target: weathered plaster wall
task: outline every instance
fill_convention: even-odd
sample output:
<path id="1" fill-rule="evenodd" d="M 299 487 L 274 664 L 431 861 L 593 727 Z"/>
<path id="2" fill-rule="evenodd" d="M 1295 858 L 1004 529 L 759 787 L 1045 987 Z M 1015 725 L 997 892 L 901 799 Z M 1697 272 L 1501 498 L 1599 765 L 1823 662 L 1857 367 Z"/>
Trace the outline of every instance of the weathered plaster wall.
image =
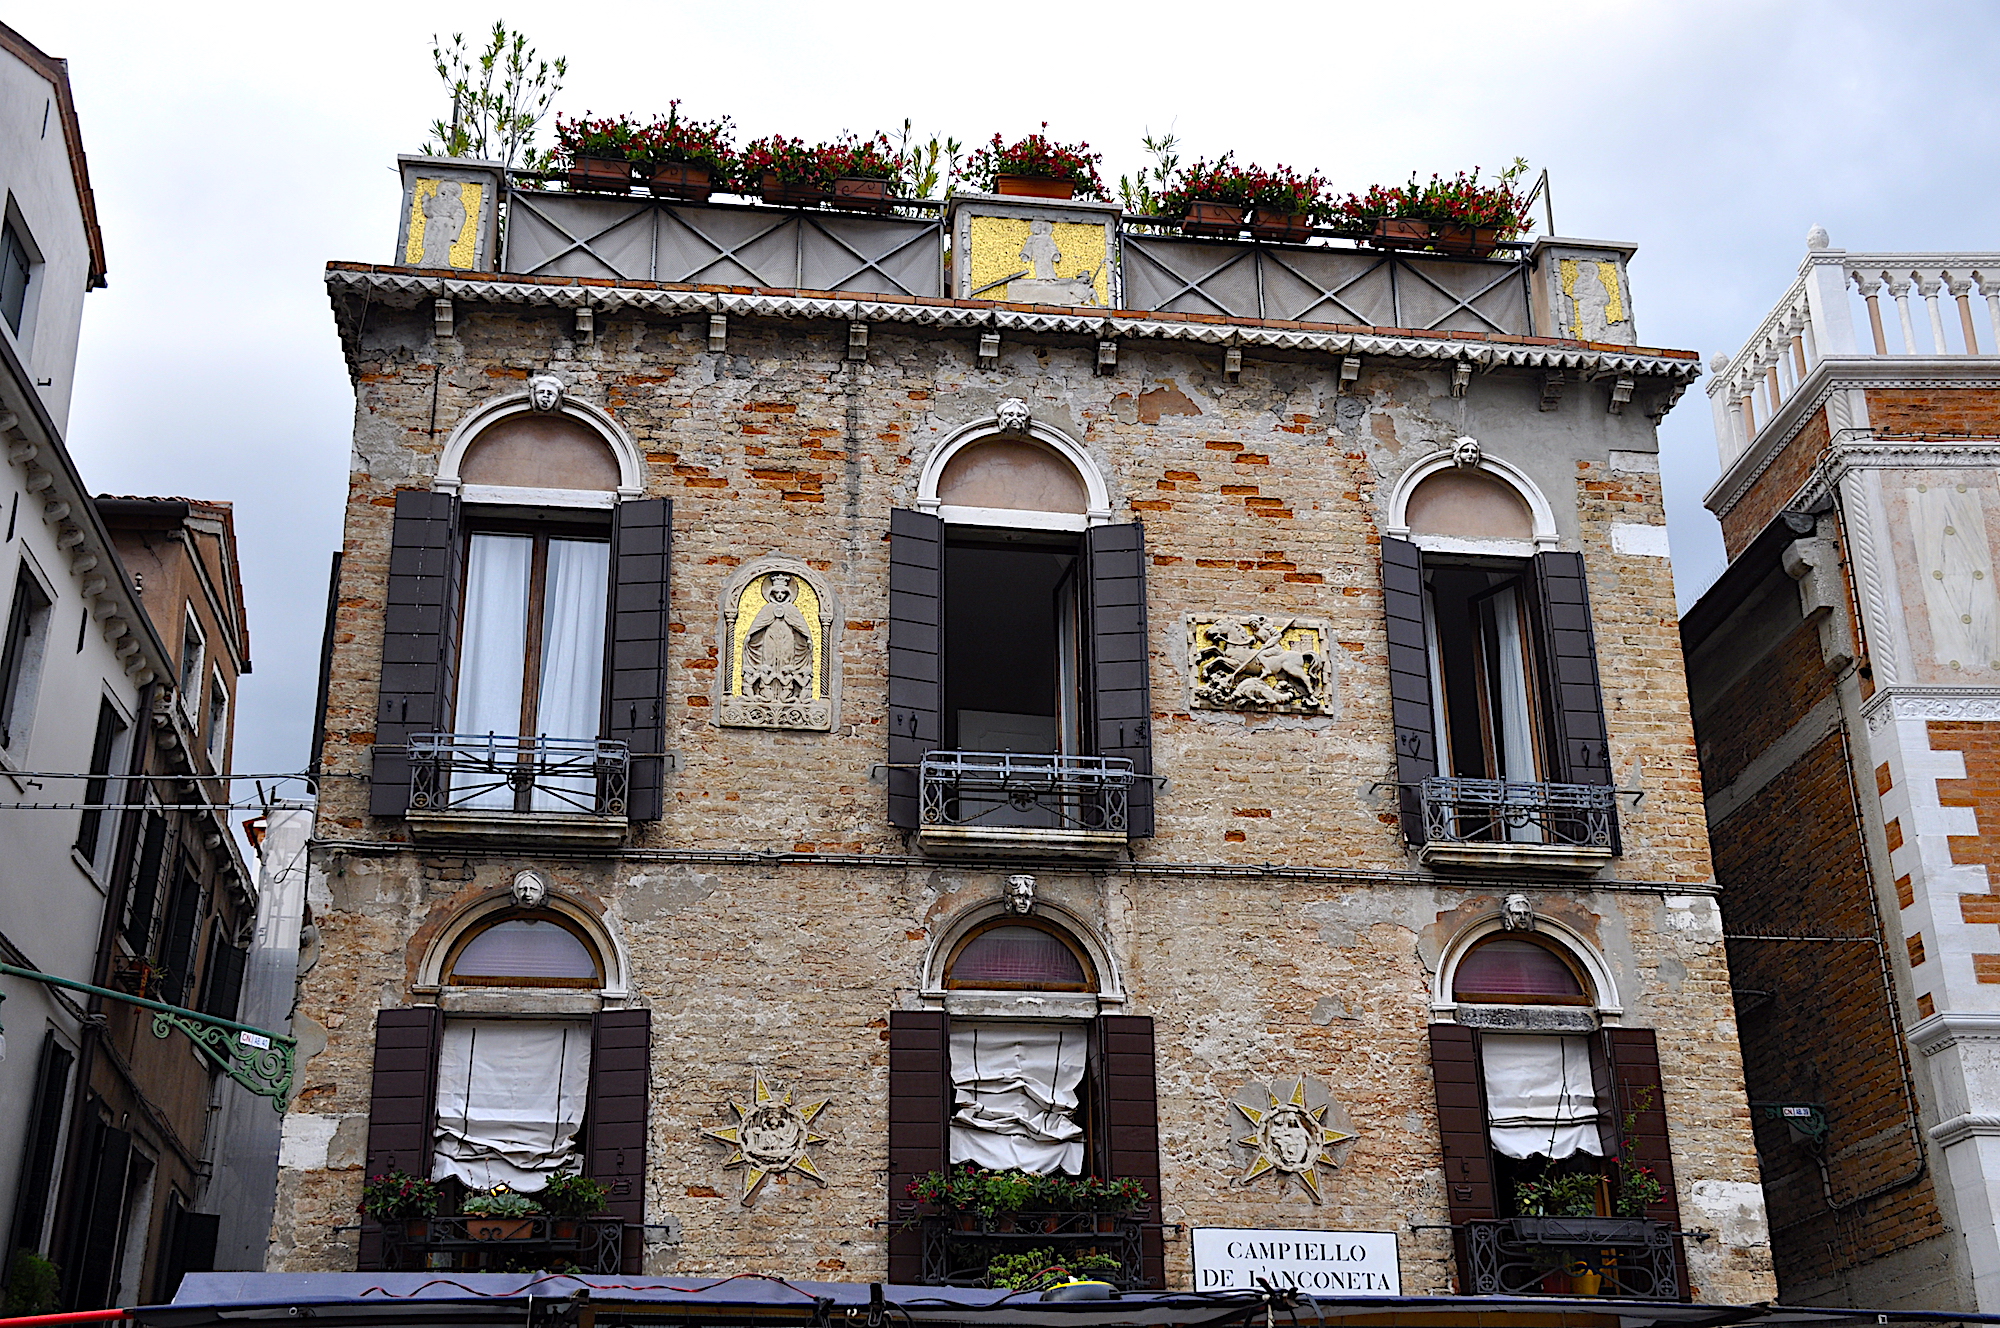
<path id="1" fill-rule="evenodd" d="M 1626 853 L 1606 876 L 1697 886 L 1711 879 L 1666 560 L 1638 527 L 1663 528 L 1651 423 L 1606 411 L 1608 385 L 1574 385 L 1558 411 L 1538 411 L 1538 382 L 1495 373 L 1452 398 L 1448 374 L 1370 365 L 1344 396 L 1328 363 L 1249 360 L 1233 385 L 1209 358 L 1126 347 L 1114 376 L 1092 374 L 1092 346 L 1006 342 L 998 368 L 977 368 L 971 338 L 874 331 L 865 365 L 846 362 L 844 330 L 732 325 L 728 353 L 710 354 L 700 324 L 606 319 L 589 347 L 570 339 L 568 318 L 460 308 L 456 337 L 436 344 L 418 314 L 373 307 L 352 362 L 358 385 L 355 457 L 328 729 L 328 788 L 311 902 L 322 945 L 301 1001 L 302 1092 L 287 1127 L 272 1267 L 351 1268 L 354 1252 L 328 1228 L 350 1220 L 361 1179 L 374 1010 L 411 1002 L 419 939 L 530 861 L 508 854 L 448 858 L 398 846 L 401 826 L 364 815 L 393 490 L 428 483 L 443 437 L 469 410 L 549 366 L 631 432 L 648 460 L 648 490 L 676 501 L 670 744 L 686 763 L 669 781 L 667 814 L 623 861 L 544 858 L 555 887 L 604 915 L 633 961 L 632 992 L 654 1015 L 650 1221 L 679 1223 L 681 1239 L 648 1255 L 658 1269 L 881 1276 L 887 1013 L 917 1006 L 924 953 L 950 919 L 999 896 L 1004 872 L 947 866 L 703 865 L 642 856 L 698 849 L 904 853 L 867 766 L 882 760 L 888 508 L 913 505 L 921 462 L 934 442 L 1013 395 L 1079 442 L 1105 474 L 1117 520 L 1143 519 L 1148 537 L 1155 769 L 1172 780 L 1141 862 L 1284 863 L 1376 872 L 1355 882 L 1116 871 L 1044 874 L 1044 895 L 1084 919 L 1110 949 L 1135 1012 L 1157 1020 L 1166 1220 L 1398 1230 L 1410 1291 L 1449 1285 L 1445 1241 L 1409 1225 L 1445 1221 L 1425 1027 L 1441 916 L 1489 916 L 1501 891 L 1417 877 L 1377 781 L 1393 778 L 1377 540 L 1388 492 L 1404 469 L 1466 431 L 1535 478 L 1588 563 L 1618 783 L 1646 795 L 1622 811 Z M 1705 897 L 1540 884 L 1529 889 L 1600 942 L 1625 997 L 1625 1022 L 1658 1028 L 1685 1222 L 1729 1233 L 1688 1253 L 1702 1299 L 1749 1301 L 1772 1292 L 1718 920 Z M 710 723 L 717 597 L 742 561 L 773 552 L 800 557 L 828 578 L 845 609 L 841 725 L 829 735 L 723 730 Z M 1185 709 L 1184 612 L 1252 611 L 1326 619 L 1338 653 L 1337 715 L 1257 720 Z M 1302 1073 L 1326 1080 L 1361 1132 L 1321 1208 L 1268 1187 L 1234 1190 L 1225 1098 L 1251 1079 Z M 753 1072 L 833 1103 L 824 1116 L 828 1186 L 774 1185 L 747 1211 L 721 1148 L 698 1135 L 748 1090 Z M 1187 1277 L 1187 1246 L 1168 1244 L 1170 1274 Z"/>

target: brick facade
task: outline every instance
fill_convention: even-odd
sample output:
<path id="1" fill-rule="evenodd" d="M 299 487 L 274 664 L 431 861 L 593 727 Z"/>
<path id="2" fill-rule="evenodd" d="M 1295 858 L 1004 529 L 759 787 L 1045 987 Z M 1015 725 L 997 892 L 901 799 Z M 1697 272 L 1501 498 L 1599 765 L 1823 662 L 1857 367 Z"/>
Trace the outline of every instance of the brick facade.
<path id="1" fill-rule="evenodd" d="M 726 353 L 709 350 L 704 319 L 599 315 L 591 342 L 575 341 L 566 312 L 461 303 L 453 337 L 433 338 L 428 307 L 337 300 L 358 402 L 311 905 L 321 944 L 298 1007 L 308 1049 L 287 1139 L 305 1141 L 282 1173 L 271 1268 L 353 1268 L 350 1222 L 363 1173 L 374 1015 L 381 1008 L 466 998 L 421 988 L 429 949 L 530 864 L 616 938 L 630 1000 L 652 1010 L 647 1270 L 882 1278 L 890 1012 L 926 1008 L 927 965 L 941 936 L 1002 894 L 1006 863 L 924 861 L 888 819 L 877 767 L 886 750 L 889 510 L 915 508 L 922 464 L 943 437 L 1014 395 L 1082 448 L 1107 481 L 1114 521 L 1144 521 L 1157 803 L 1158 831 L 1118 863 L 1035 864 L 1043 906 L 1100 944 L 1130 1013 L 1154 1020 L 1167 1280 L 1188 1284 L 1187 1223 L 1397 1231 L 1406 1292 L 1448 1289 L 1456 1277 L 1446 1233 L 1444 1195 L 1427 1037 L 1436 965 L 1452 942 L 1517 889 L 1604 956 L 1630 1027 L 1656 1029 L 1681 1213 L 1718 1238 L 1687 1249 L 1697 1298 L 1752 1301 L 1772 1294 L 1711 876 L 1666 558 L 1614 551 L 1614 528 L 1663 525 L 1658 474 L 1611 463 L 1652 449 L 1650 420 L 1606 412 L 1602 386 L 1574 390 L 1555 417 L 1540 413 L 1535 379 L 1495 373 L 1454 399 L 1446 370 L 1382 359 L 1342 389 L 1336 364 L 1296 354 L 1247 359 L 1240 382 L 1224 380 L 1217 354 L 1124 345 L 1113 376 L 1093 373 L 1094 346 L 1071 336 L 1011 336 L 996 368 L 980 367 L 968 336 L 876 325 L 858 362 L 841 326 L 731 318 Z M 644 491 L 674 500 L 666 814 L 612 852 L 414 846 L 398 820 L 366 815 L 395 492 L 428 487 L 456 422 L 546 368 L 632 437 L 645 461 Z M 1379 544 L 1387 495 L 1402 472 L 1466 430 L 1534 475 L 1555 509 L 1562 545 L 1585 553 L 1616 782 L 1645 790 L 1619 804 L 1624 853 L 1595 880 L 1444 876 L 1416 869 L 1397 819 Z M 774 552 L 804 560 L 839 595 L 841 706 L 833 732 L 758 732 L 714 724 L 720 595 L 745 561 Z M 1251 611 L 1328 622 L 1337 713 L 1258 719 L 1189 706 L 1184 614 Z M 1325 1082 L 1357 1132 L 1317 1209 L 1296 1186 L 1240 1185 L 1226 1100 L 1250 1082 L 1289 1075 Z M 724 1148 L 700 1132 L 726 1122 L 757 1075 L 827 1106 L 822 1184 L 781 1174 L 747 1207 Z"/>

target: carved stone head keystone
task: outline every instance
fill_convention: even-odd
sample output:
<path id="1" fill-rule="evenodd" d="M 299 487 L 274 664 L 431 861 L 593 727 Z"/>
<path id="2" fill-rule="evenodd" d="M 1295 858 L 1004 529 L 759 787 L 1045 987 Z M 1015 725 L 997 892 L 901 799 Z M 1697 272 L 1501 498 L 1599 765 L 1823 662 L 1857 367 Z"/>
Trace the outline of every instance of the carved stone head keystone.
<path id="1" fill-rule="evenodd" d="M 1027 874 L 1018 874 L 1008 877 L 1006 896 L 1006 905 L 1009 912 L 1018 915 L 1030 915 L 1035 907 L 1036 878 Z"/>
<path id="2" fill-rule="evenodd" d="M 1501 907 L 1501 921 L 1504 929 L 1510 931 L 1531 931 L 1535 929 L 1535 917 L 1531 903 L 1526 895 L 1517 893 L 1506 896 Z"/>
<path id="3" fill-rule="evenodd" d="M 527 386 L 531 408 L 540 413 L 552 413 L 560 410 L 565 392 L 564 384 L 552 374 L 541 374 L 530 378 Z"/>
<path id="4" fill-rule="evenodd" d="M 541 908 L 546 901 L 549 893 L 546 880 L 535 871 L 525 870 L 517 873 L 512 883 L 511 892 L 516 902 L 520 907 L 532 909 Z"/>
<path id="5" fill-rule="evenodd" d="M 1480 466 L 1483 460 L 1483 451 L 1478 441 L 1469 436 L 1461 436 L 1453 441 L 1451 448 L 1451 456 L 1453 465 L 1461 469 L 1475 469 Z"/>
<path id="6" fill-rule="evenodd" d="M 1023 435 L 1029 432 L 1032 418 L 1029 406 L 1023 399 L 1010 397 L 1002 400 L 996 408 L 996 422 L 1001 433 L 1014 435 Z"/>

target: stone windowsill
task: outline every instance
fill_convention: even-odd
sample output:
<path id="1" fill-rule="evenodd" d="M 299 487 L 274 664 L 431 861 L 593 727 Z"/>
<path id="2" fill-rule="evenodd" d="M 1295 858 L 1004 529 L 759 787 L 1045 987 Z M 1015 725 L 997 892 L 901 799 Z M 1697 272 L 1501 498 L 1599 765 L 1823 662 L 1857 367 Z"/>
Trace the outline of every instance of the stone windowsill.
<path id="1" fill-rule="evenodd" d="M 1426 867 L 1483 870 L 1529 870 L 1591 876 L 1613 859 L 1611 848 L 1508 842 L 1444 842 L 1425 843 L 1419 853 L 1419 861 Z"/>
<path id="2" fill-rule="evenodd" d="M 625 816 L 479 810 L 412 811 L 404 817 L 412 838 L 420 842 L 494 842 L 498 841 L 585 845 L 622 845 L 629 823 Z"/>
<path id="3" fill-rule="evenodd" d="M 942 857 L 1035 857 L 1066 856 L 1103 858 L 1119 856 L 1130 842 L 1124 831 L 1097 831 L 1023 827 L 975 826 L 923 826 L 917 835 L 919 849 L 927 855 Z"/>

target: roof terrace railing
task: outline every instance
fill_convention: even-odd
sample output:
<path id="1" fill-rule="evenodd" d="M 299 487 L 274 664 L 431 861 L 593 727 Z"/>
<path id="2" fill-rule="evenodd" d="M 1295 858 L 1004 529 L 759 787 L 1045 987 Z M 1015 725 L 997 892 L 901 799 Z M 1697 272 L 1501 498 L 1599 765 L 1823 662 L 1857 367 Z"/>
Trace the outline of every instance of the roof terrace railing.
<path id="1" fill-rule="evenodd" d="M 1736 356 L 1715 356 L 1708 390 L 1713 404 L 1719 452 L 1725 467 L 1744 454 L 1795 398 L 1815 368 L 1825 359 L 1851 357 L 1990 357 L 2000 354 L 2000 252 L 1936 253 L 1852 253 L 1831 248 L 1825 230 L 1815 227 L 1808 237 L 1808 253 L 1794 282 Z M 1893 312 L 1884 307 L 1884 295 L 1893 303 Z M 1985 308 L 1974 308 L 1975 295 Z M 1912 296 L 1923 304 L 1919 314 Z"/>

